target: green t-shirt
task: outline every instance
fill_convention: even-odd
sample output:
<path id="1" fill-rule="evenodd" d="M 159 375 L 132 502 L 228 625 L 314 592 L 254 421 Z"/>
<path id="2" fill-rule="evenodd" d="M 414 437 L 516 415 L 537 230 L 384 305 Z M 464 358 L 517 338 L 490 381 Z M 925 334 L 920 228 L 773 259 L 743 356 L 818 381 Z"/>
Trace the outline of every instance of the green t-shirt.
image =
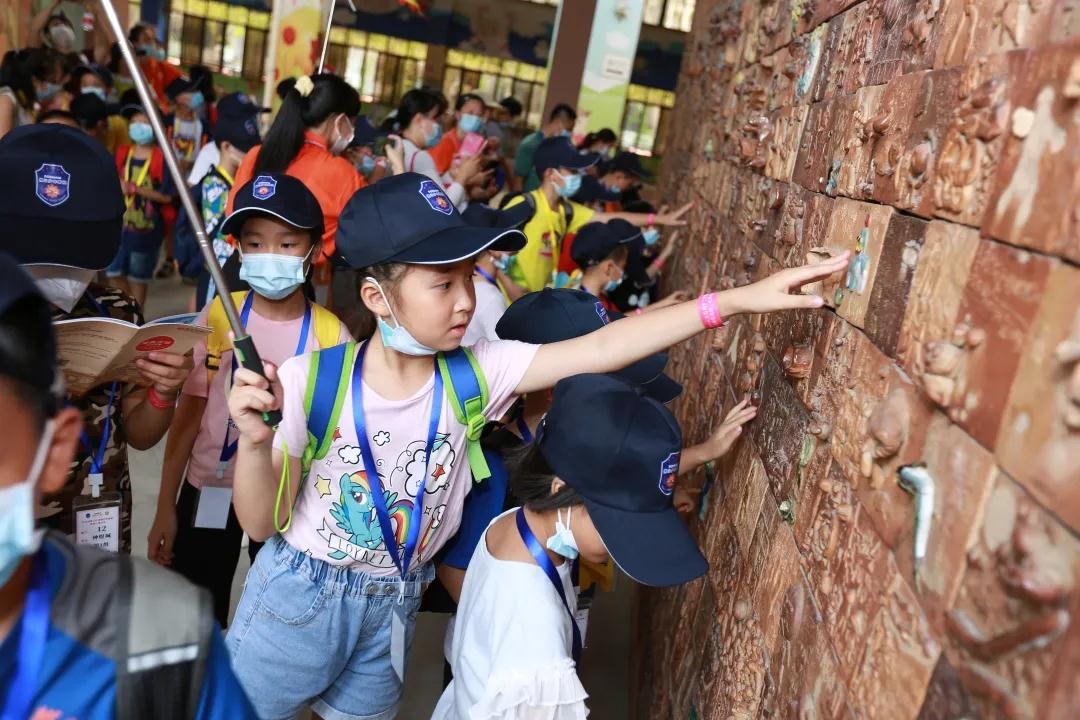
<path id="1" fill-rule="evenodd" d="M 542 132 L 536 131 L 523 139 L 519 145 L 515 158 L 513 170 L 515 175 L 526 179 L 522 190 L 527 192 L 537 189 L 540 185 L 539 178 L 536 173 L 534 167 L 535 154 L 539 145 L 544 139 Z"/>

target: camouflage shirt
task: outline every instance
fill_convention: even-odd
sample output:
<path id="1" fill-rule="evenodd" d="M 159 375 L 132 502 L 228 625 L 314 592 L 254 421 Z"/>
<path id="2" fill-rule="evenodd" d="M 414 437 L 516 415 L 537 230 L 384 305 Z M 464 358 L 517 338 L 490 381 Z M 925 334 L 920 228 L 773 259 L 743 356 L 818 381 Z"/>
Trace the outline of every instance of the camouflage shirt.
<path id="1" fill-rule="evenodd" d="M 126 393 L 135 390 L 133 386 L 118 385 L 110 404 L 111 383 L 95 388 L 80 398 L 68 397 L 66 402 L 82 411 L 84 424 L 83 435 L 74 458 L 65 486 L 57 493 L 43 497 L 38 513 L 41 524 L 69 535 L 74 535 L 73 503 L 76 496 L 92 494 L 88 482 L 93 452 L 97 451 L 105 430 L 106 420 L 111 415 L 112 425 L 102 464 L 103 481 L 102 492 L 119 492 L 122 498 L 120 552 L 131 552 L 131 486 L 122 409 L 122 401 Z M 53 307 L 53 320 L 107 316 L 142 325 L 143 317 L 138 304 L 132 297 L 117 289 L 92 283 L 69 314 Z"/>

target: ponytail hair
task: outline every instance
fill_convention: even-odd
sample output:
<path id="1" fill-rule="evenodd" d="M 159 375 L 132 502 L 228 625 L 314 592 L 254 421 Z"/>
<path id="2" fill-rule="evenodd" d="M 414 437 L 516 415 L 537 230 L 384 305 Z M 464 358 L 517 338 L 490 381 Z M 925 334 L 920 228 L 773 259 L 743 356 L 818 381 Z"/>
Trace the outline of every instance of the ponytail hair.
<path id="1" fill-rule="evenodd" d="M 387 132 L 393 132 L 400 133 L 409 127 L 413 118 L 417 115 L 426 115 L 434 108 L 438 108 L 436 115 L 440 115 L 447 109 L 448 105 L 446 98 L 440 93 L 427 88 L 419 88 L 407 91 L 402 98 L 392 121 L 388 118 L 383 124 L 382 129 Z"/>
<path id="2" fill-rule="evenodd" d="M 339 76 L 328 73 L 310 76 L 311 85 L 295 83 L 285 93 L 279 110 L 260 148 L 254 166 L 254 173 L 280 173 L 285 171 L 295 158 L 303 145 L 306 129 L 322 124 L 330 115 L 340 113 L 352 118 L 360 114 L 360 100 L 358 92 Z M 297 89 L 298 85 L 312 88 L 304 95 Z"/>
<path id="3" fill-rule="evenodd" d="M 20 105 L 28 110 L 33 106 L 36 96 L 33 79 L 45 81 L 53 70 L 64 61 L 62 56 L 54 50 L 43 48 L 23 48 L 25 49 L 7 51 L 0 65 L 0 86 L 6 86 L 12 89 Z"/>

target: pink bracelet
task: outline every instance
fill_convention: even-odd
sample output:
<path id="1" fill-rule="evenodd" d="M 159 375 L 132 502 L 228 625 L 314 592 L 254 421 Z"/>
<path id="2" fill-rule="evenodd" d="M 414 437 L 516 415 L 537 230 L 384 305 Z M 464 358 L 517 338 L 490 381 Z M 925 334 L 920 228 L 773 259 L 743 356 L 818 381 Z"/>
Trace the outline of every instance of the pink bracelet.
<path id="1" fill-rule="evenodd" d="M 703 324 L 706 329 L 721 328 L 724 324 L 724 320 L 716 306 L 716 293 L 709 293 L 699 297 L 698 304 L 699 315 Z"/>
<path id="2" fill-rule="evenodd" d="M 643 309 L 639 308 L 638 308 L 633 311 L 633 315 L 642 315 L 644 311 Z"/>
<path id="3" fill-rule="evenodd" d="M 661 270 L 665 264 L 665 260 L 661 258 L 657 258 L 653 263 L 653 265 L 657 270 Z"/>
<path id="4" fill-rule="evenodd" d="M 649 213 L 647 216 L 647 226 L 651 228 L 654 224 L 656 217 L 656 213 Z"/>
<path id="5" fill-rule="evenodd" d="M 171 401 L 168 401 L 160 397 L 153 386 L 150 386 L 147 393 L 147 401 L 156 409 L 160 410 L 175 409 L 175 399 Z"/>

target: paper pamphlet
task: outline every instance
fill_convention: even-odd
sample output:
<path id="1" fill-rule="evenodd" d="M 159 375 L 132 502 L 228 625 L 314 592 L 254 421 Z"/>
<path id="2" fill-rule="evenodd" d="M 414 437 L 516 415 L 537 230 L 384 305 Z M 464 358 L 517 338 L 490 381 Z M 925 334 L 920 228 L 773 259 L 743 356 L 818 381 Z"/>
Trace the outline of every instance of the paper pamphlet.
<path id="1" fill-rule="evenodd" d="M 53 324 L 57 339 L 59 367 L 64 374 L 67 391 L 73 395 L 81 395 L 105 382 L 116 381 L 123 383 L 146 384 L 135 363 L 136 359 L 144 358 L 151 352 L 164 350 L 184 354 L 191 350 L 211 332 L 209 328 L 193 325 L 194 315 L 169 316 L 140 326 L 114 318 L 84 318 L 58 321 Z"/>

